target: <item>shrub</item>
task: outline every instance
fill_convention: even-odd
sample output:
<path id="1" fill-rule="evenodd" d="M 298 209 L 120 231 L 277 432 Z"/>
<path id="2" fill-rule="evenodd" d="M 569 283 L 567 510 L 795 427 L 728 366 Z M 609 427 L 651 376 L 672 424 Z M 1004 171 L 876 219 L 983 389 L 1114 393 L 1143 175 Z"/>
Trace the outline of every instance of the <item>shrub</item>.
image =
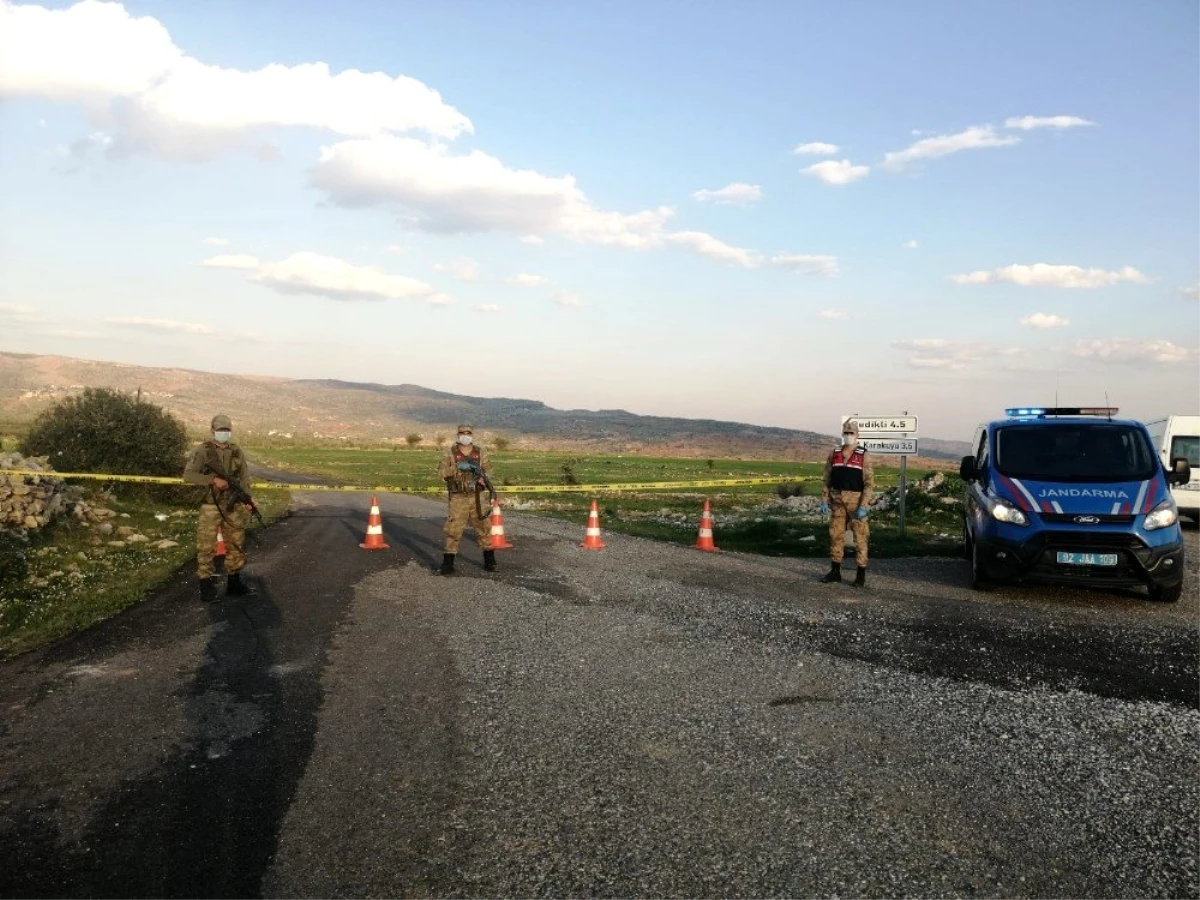
<path id="1" fill-rule="evenodd" d="M 161 408 L 116 390 L 104 388 L 86 388 L 81 395 L 58 402 L 36 419 L 22 444 L 22 453 L 28 456 L 48 456 L 55 470 L 178 477 L 181 473 L 189 443 L 183 423 Z"/>
<path id="2" fill-rule="evenodd" d="M 502 452 L 506 451 L 510 445 L 509 439 L 502 436 L 496 436 L 493 441 L 494 446 L 497 451 Z"/>
<path id="3" fill-rule="evenodd" d="M 414 448 L 419 445 L 422 439 L 421 435 L 417 433 L 407 434 L 405 438 L 406 443 L 408 444 L 409 448 Z"/>

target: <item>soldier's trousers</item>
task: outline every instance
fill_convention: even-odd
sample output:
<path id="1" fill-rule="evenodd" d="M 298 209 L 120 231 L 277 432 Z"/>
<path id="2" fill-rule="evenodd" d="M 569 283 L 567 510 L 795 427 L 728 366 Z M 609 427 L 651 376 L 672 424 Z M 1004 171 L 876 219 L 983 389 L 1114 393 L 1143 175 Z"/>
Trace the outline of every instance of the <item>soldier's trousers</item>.
<path id="1" fill-rule="evenodd" d="M 868 562 L 868 542 L 869 528 L 867 520 L 855 518 L 853 514 L 858 507 L 861 493 L 853 491 L 832 492 L 830 499 L 831 516 L 830 523 L 830 555 L 833 562 L 841 562 L 844 555 L 844 543 L 847 520 L 849 520 L 855 543 L 855 560 L 858 567 L 866 567 Z"/>
<path id="2" fill-rule="evenodd" d="M 469 525 L 475 529 L 480 549 L 491 550 L 490 509 L 486 515 L 480 515 L 476 508 L 476 493 L 450 493 L 449 498 L 449 509 L 444 531 L 445 540 L 443 552 L 451 554 L 457 553 L 459 543 L 465 528 Z"/>
<path id="3" fill-rule="evenodd" d="M 213 561 L 217 545 L 217 533 L 219 528 L 226 547 L 224 570 L 228 574 L 240 571 L 246 563 L 245 549 L 246 531 L 250 515 L 248 508 L 241 504 L 235 505 L 234 509 L 224 513 L 224 519 L 216 504 L 203 504 L 200 508 L 196 539 L 198 577 L 207 578 L 213 575 L 214 568 Z"/>

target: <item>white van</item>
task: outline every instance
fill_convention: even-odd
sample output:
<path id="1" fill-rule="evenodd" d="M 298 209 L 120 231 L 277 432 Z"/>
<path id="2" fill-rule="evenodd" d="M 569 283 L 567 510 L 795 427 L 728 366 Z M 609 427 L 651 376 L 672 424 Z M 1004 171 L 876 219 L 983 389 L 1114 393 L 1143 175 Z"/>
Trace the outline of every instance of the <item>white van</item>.
<path id="1" fill-rule="evenodd" d="M 1170 469 L 1173 459 L 1186 458 L 1191 465 L 1192 477 L 1188 484 L 1172 486 L 1172 495 L 1180 513 L 1200 523 L 1200 415 L 1173 415 L 1145 422 L 1163 463 Z"/>

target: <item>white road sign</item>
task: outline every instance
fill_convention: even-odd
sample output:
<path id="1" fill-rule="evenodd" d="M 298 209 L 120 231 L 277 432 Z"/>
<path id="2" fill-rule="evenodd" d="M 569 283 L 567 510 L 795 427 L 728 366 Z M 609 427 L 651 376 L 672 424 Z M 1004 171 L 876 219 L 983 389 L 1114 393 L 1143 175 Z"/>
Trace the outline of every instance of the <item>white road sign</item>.
<path id="1" fill-rule="evenodd" d="M 918 441 L 916 437 L 884 438 L 860 438 L 858 443 L 865 447 L 869 452 L 886 455 L 918 455 Z"/>
<path id="2" fill-rule="evenodd" d="M 892 416 L 843 415 L 841 420 L 843 425 L 849 420 L 854 420 L 858 425 L 861 437 L 865 436 L 888 435 L 914 435 L 917 431 L 917 417 L 908 415 Z"/>

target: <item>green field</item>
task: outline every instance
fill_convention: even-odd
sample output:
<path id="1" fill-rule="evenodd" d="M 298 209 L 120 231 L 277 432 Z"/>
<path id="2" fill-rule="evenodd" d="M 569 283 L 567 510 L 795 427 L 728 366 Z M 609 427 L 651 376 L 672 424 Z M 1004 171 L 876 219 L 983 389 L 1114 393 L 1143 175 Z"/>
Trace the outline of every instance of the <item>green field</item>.
<path id="1" fill-rule="evenodd" d="M 503 508 L 579 522 L 582 531 L 592 498 L 599 502 L 602 529 L 684 544 L 694 543 L 703 501 L 711 500 L 717 547 L 771 555 L 817 557 L 827 555 L 828 521 L 782 505 L 779 494 L 782 485 L 792 485 L 792 494 L 819 495 L 821 464 L 786 461 L 592 455 L 546 452 L 506 451 L 490 453 L 494 480 Z M 278 470 L 323 477 L 332 483 L 417 489 L 441 487 L 435 471 L 442 451 L 417 449 L 249 448 L 251 460 Z M 905 538 L 900 538 L 896 510 L 872 514 L 872 556 L 953 555 L 958 551 L 961 531 L 959 506 L 942 500 L 961 496 L 961 481 L 950 475 L 936 493 L 911 492 Z M 769 485 L 659 490 L 590 491 L 554 493 L 522 491 L 523 486 L 703 481 L 769 477 L 779 481 Z M 899 484 L 899 468 L 875 463 L 877 493 Z M 933 473 L 929 470 L 909 469 L 909 484 Z"/>

